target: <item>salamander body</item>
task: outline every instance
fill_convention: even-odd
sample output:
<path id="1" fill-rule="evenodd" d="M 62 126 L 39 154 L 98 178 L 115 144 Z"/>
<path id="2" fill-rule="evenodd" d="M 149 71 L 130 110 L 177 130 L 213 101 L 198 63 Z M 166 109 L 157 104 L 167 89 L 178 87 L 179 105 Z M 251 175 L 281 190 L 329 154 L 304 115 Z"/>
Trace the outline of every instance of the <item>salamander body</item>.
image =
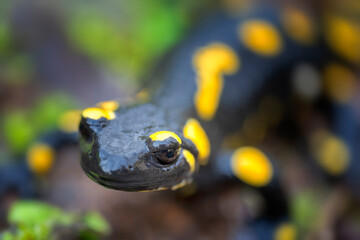
<path id="1" fill-rule="evenodd" d="M 352 36 L 350 32 L 355 31 L 355 24 L 336 16 L 329 17 L 327 28 L 308 10 L 286 6 L 279 8 L 266 6 L 254 8 L 238 17 L 230 17 L 220 13 L 198 27 L 161 68 L 161 74 L 156 75 L 152 81 L 161 83 L 148 102 L 139 101 L 123 105 L 113 101 L 104 102 L 83 111 L 80 126 L 81 166 L 92 180 L 109 188 L 128 191 L 148 191 L 180 188 L 192 182 L 198 171 L 205 171 L 209 179 L 219 175 L 232 176 L 252 186 L 263 187 L 275 180 L 276 170 L 272 158 L 260 148 L 268 132 L 280 133 L 285 131 L 288 136 L 300 136 L 305 131 L 298 122 L 308 106 L 328 121 L 328 128 L 314 137 L 316 146 L 323 146 L 331 138 L 333 142 L 334 154 L 326 153 L 326 147 L 315 154 L 324 168 L 340 175 L 347 171 L 352 159 L 343 154 L 339 154 L 339 168 L 329 164 L 337 153 L 353 152 L 356 135 L 350 130 L 356 127 L 349 104 L 353 96 L 352 88 L 356 85 L 353 70 L 360 58 L 356 50 L 359 36 Z M 340 22 L 347 25 L 348 36 L 355 38 L 349 46 L 341 46 L 341 35 L 337 41 L 332 31 L 343 31 Z M 336 76 L 347 81 L 344 88 L 336 90 L 337 83 Z M 354 51 L 348 51 L 351 44 L 355 47 Z M 298 106 L 298 114 L 292 114 Z M 351 117 L 344 118 L 344 113 Z"/>

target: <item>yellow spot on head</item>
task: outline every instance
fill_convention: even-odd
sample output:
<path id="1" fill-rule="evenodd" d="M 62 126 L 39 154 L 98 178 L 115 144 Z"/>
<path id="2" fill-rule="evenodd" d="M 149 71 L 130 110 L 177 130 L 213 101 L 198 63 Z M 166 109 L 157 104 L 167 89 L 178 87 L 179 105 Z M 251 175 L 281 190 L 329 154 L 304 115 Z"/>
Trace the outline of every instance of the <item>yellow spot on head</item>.
<path id="1" fill-rule="evenodd" d="M 77 110 L 70 110 L 61 115 L 58 123 L 61 130 L 67 132 L 75 132 L 79 129 L 78 128 L 81 118 L 81 111 Z"/>
<path id="2" fill-rule="evenodd" d="M 326 35 L 326 39 L 331 47 L 332 47 L 334 51 L 339 54 L 343 57 L 350 61 L 360 63 L 360 28 L 359 24 L 353 23 L 343 18 L 335 16 L 328 16 L 327 23 L 325 31 Z"/>
<path id="3" fill-rule="evenodd" d="M 296 240 L 297 238 L 297 230 L 293 224 L 287 223 L 283 223 L 285 224 L 281 224 L 276 230 L 275 233 L 274 240 Z"/>
<path id="4" fill-rule="evenodd" d="M 103 117 L 109 120 L 111 120 L 115 118 L 116 116 L 114 112 L 99 108 L 87 108 L 82 112 L 82 116 L 85 118 L 94 119 L 92 120 L 97 120 Z"/>
<path id="5" fill-rule="evenodd" d="M 210 143 L 207 135 L 205 131 L 200 124 L 196 119 L 189 119 L 186 123 L 183 129 L 183 131 L 184 137 L 190 139 L 195 145 L 199 153 L 199 163 L 202 165 L 206 165 L 208 161 L 208 157 L 210 156 Z"/>
<path id="6" fill-rule="evenodd" d="M 99 106 L 98 107 L 108 111 L 114 111 L 118 109 L 119 105 L 120 104 L 116 101 L 103 101 L 105 102 L 101 102 L 95 105 Z"/>
<path id="7" fill-rule="evenodd" d="M 197 90 L 194 97 L 194 102 L 198 115 L 204 120 L 211 120 L 215 114 L 218 107 L 219 102 L 223 87 L 223 79 L 222 74 L 231 74 L 237 71 L 239 67 L 239 60 L 235 52 L 229 47 L 220 43 L 213 43 L 197 51 L 194 56 L 193 60 L 193 64 L 197 74 Z"/>
<path id="8" fill-rule="evenodd" d="M 269 23 L 261 20 L 254 20 L 248 21 L 243 23 L 239 28 L 239 36 L 245 46 L 251 50 L 261 55 L 268 56 L 274 56 L 280 53 L 282 49 L 282 40 L 279 33 L 275 27 Z"/>
<path id="9" fill-rule="evenodd" d="M 296 41 L 303 44 L 310 44 L 314 43 L 316 36 L 316 31 L 314 28 L 314 24 L 309 17 L 304 13 L 297 9 L 293 8 L 288 8 L 284 10 L 283 14 L 283 18 L 282 20 L 286 31 L 289 35 L 292 38 Z"/>
<path id="10" fill-rule="evenodd" d="M 190 167 L 190 172 L 192 173 L 194 172 L 196 167 L 196 163 L 195 158 L 191 152 L 185 149 L 184 148 L 183 153 L 185 158 Z"/>
<path id="11" fill-rule="evenodd" d="M 251 147 L 242 147 L 237 150 L 233 153 L 231 160 L 231 167 L 234 175 L 244 182 L 250 185 L 257 187 L 262 187 L 266 185 L 271 181 L 273 174 L 273 169 L 271 164 L 269 160 L 265 154 L 257 148 Z"/>
<path id="12" fill-rule="evenodd" d="M 332 175 L 340 175 L 344 173 L 347 169 L 350 161 L 350 152 L 345 142 L 344 141 L 328 132 L 322 130 L 318 130 L 312 137 L 312 141 L 315 157 L 320 166 L 328 173 Z"/>
<path id="13" fill-rule="evenodd" d="M 181 139 L 174 133 L 170 131 L 159 131 L 154 133 L 149 136 L 152 140 L 153 141 L 164 141 L 166 139 L 171 137 L 177 140 L 179 143 L 180 144 L 182 143 Z"/>
<path id="14" fill-rule="evenodd" d="M 355 76 L 350 70 L 343 66 L 339 64 L 334 63 L 327 66 L 324 71 L 325 90 L 329 97 L 333 100 L 340 103 L 346 103 L 350 101 L 354 94 L 355 86 L 357 81 Z"/>
<path id="15" fill-rule="evenodd" d="M 33 145 L 28 151 L 27 156 L 27 162 L 29 166 L 30 169 L 37 174 L 45 174 L 49 172 L 53 164 L 55 155 L 54 150 L 49 146 L 41 143 Z"/>

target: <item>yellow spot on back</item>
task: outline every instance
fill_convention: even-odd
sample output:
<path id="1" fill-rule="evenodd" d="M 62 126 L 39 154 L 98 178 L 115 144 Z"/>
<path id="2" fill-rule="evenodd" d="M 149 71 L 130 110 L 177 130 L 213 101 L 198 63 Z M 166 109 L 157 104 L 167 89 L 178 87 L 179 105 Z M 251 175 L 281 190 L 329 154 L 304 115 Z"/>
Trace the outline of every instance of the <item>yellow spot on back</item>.
<path id="1" fill-rule="evenodd" d="M 261 20 L 253 20 L 242 23 L 239 28 L 239 37 L 245 46 L 256 53 L 261 55 L 268 56 L 274 56 L 280 53 L 282 49 L 282 40 L 279 33 L 275 27 L 271 24 L 265 21 Z"/>
<path id="2" fill-rule="evenodd" d="M 274 237 L 274 240 L 296 240 L 297 238 L 297 230 L 293 224 L 287 223 L 283 223 L 285 224 L 282 224 L 276 229 Z"/>
<path id="3" fill-rule="evenodd" d="M 223 80 L 221 76 L 217 75 L 213 75 L 205 76 L 203 74 L 203 77 L 198 79 L 198 86 L 197 91 L 195 95 L 195 106 L 199 116 L 204 120 L 211 120 L 214 116 L 218 107 L 223 86 Z"/>
<path id="4" fill-rule="evenodd" d="M 98 120 L 98 119 L 102 118 L 102 117 L 107 119 L 110 120 L 114 119 L 116 116 L 114 112 L 99 108 L 87 108 L 82 112 L 82 116 L 85 118 L 89 118 L 94 120 Z"/>
<path id="5" fill-rule="evenodd" d="M 99 106 L 98 107 L 108 111 L 114 111 L 118 109 L 119 105 L 120 104 L 116 101 L 103 101 L 105 102 L 101 102 L 95 105 Z"/>
<path id="6" fill-rule="evenodd" d="M 171 137 L 175 139 L 181 144 L 182 142 L 180 138 L 174 133 L 170 131 L 159 131 L 154 133 L 149 136 L 152 140 L 153 141 L 164 141 L 166 139 Z"/>
<path id="7" fill-rule="evenodd" d="M 355 75 L 347 68 L 339 64 L 334 63 L 327 66 L 324 71 L 325 90 L 328 96 L 334 101 L 341 103 L 345 103 L 349 102 L 352 98 L 354 94 L 355 86 L 357 81 Z"/>
<path id="8" fill-rule="evenodd" d="M 347 169 L 350 161 L 350 152 L 345 142 L 341 139 L 335 136 L 330 133 L 323 130 L 318 130 L 320 131 L 315 132 L 312 138 L 312 145 L 316 160 L 323 169 L 328 173 L 332 175 L 340 175 L 344 173 Z"/>
<path id="9" fill-rule="evenodd" d="M 184 148 L 183 153 L 185 158 L 190 167 L 190 172 L 192 173 L 194 172 L 196 167 L 196 163 L 195 158 L 191 152 L 185 149 Z"/>
<path id="10" fill-rule="evenodd" d="M 200 124 L 196 119 L 189 119 L 186 123 L 183 129 L 183 131 L 184 137 L 190 139 L 195 145 L 199 153 L 199 163 L 202 165 L 206 165 L 208 162 L 208 158 L 210 155 L 210 143 L 207 135 L 205 131 Z"/>
<path id="11" fill-rule="evenodd" d="M 76 132 L 78 129 L 81 118 L 81 111 L 79 110 L 69 110 L 71 111 L 67 111 L 63 114 L 60 117 L 58 124 L 61 130 L 67 132 L 71 133 L 72 132 Z"/>
<path id="12" fill-rule="evenodd" d="M 231 48 L 224 44 L 220 43 L 212 43 L 205 47 L 198 50 L 195 55 L 193 61 L 195 69 L 201 74 L 204 73 L 211 73 L 218 74 L 222 73 L 229 74 L 236 72 L 239 67 L 239 63 L 238 58 L 235 52 Z"/>
<path id="13" fill-rule="evenodd" d="M 325 28 L 326 39 L 334 51 L 343 57 L 350 61 L 360 63 L 360 28 L 359 24 L 356 24 L 345 19 L 337 16 L 329 16 L 327 20 L 326 30 Z"/>
<path id="14" fill-rule="evenodd" d="M 194 56 L 193 60 L 193 64 L 197 74 L 197 90 L 194 97 L 194 102 L 198 115 L 204 120 L 211 120 L 215 114 L 218 107 L 219 102 L 223 87 L 223 79 L 222 74 L 232 74 L 238 70 L 239 66 L 239 60 L 235 52 L 229 47 L 220 43 L 213 43 L 197 51 Z"/>
<path id="15" fill-rule="evenodd" d="M 273 174 L 273 169 L 271 164 L 269 160 L 265 154 L 257 148 L 251 147 L 242 147 L 237 149 L 232 156 L 231 161 L 231 167 L 233 172 L 235 176 L 244 182 L 250 185 L 257 187 L 262 187 L 266 185 L 271 181 Z"/>
<path id="16" fill-rule="evenodd" d="M 43 144 L 38 143 L 30 147 L 30 148 L 27 153 L 27 162 L 29 166 L 30 169 L 37 174 L 44 174 L 48 173 L 53 165 L 54 159 L 55 154 L 53 149 L 50 146 Z"/>
<path id="17" fill-rule="evenodd" d="M 282 19 L 284 27 L 286 31 L 289 35 L 292 38 L 296 41 L 303 44 L 310 44 L 314 43 L 316 36 L 316 31 L 314 28 L 314 24 L 309 17 L 304 13 L 294 8 L 288 8 L 283 11 L 283 19 Z"/>

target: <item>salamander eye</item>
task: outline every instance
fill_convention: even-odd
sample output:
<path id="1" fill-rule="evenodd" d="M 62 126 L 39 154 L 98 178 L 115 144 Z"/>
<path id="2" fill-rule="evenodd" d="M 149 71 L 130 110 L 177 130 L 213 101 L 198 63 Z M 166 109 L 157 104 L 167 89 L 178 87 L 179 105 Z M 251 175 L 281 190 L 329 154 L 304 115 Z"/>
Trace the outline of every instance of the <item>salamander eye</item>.
<path id="1" fill-rule="evenodd" d="M 179 149 L 177 148 L 172 148 L 168 149 L 162 150 L 155 152 L 155 155 L 159 162 L 163 164 L 169 164 L 175 161 L 179 154 Z"/>

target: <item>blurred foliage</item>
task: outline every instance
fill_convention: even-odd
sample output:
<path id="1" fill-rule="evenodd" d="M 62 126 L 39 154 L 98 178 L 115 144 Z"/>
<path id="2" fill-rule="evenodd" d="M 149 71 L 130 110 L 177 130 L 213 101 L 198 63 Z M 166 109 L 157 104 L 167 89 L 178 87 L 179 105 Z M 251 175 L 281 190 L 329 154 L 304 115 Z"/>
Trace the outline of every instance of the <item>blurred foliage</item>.
<path id="1" fill-rule="evenodd" d="M 8 22 L 3 19 L 0 18 L 0 57 L 2 56 L 6 56 L 7 53 L 9 49 L 10 43 L 10 37 L 9 26 Z"/>
<path id="2" fill-rule="evenodd" d="M 302 230 L 309 230 L 314 224 L 317 219 L 319 209 L 321 209 L 321 204 L 319 200 L 319 195 L 313 190 L 304 190 L 306 191 L 301 191 L 296 194 L 292 199 L 291 204 L 291 212 L 292 218 L 298 227 Z"/>
<path id="3" fill-rule="evenodd" d="M 38 100 L 33 107 L 29 109 L 15 110 L 5 114 L 1 126 L 1 131 L 10 151 L 17 154 L 24 152 L 27 147 L 35 140 L 35 138 L 49 130 L 56 128 L 61 114 L 66 111 L 75 107 L 75 100 L 64 94 L 50 94 L 52 95 L 45 96 Z"/>
<path id="4" fill-rule="evenodd" d="M 4 117 L 3 123 L 1 127 L 4 139 L 7 143 L 8 147 L 12 152 L 19 153 L 23 151 L 31 142 L 35 136 L 35 130 L 32 126 L 30 121 L 28 121 L 28 116 L 25 111 L 18 111 L 7 114 Z"/>
<path id="5" fill-rule="evenodd" d="M 200 6 L 204 5 L 207 1 L 203 0 L 199 1 L 183 0 L 155 0 L 151 1 L 139 0 L 132 1 L 109 1 L 113 4 L 107 4 L 92 2 L 86 6 L 82 5 L 77 8 L 73 9 L 67 24 L 69 36 L 71 40 L 77 47 L 97 61 L 103 64 L 116 72 L 132 76 L 131 79 L 135 79 L 151 66 L 152 59 L 159 57 L 179 40 L 191 23 L 190 16 L 191 12 Z"/>
<path id="6" fill-rule="evenodd" d="M 60 236 L 62 231 L 67 232 L 71 231 L 71 236 L 75 236 L 79 239 L 89 240 L 96 239 L 101 239 L 100 237 L 110 233 L 110 227 L 104 218 L 96 212 L 90 212 L 83 214 L 77 214 L 65 212 L 58 208 L 41 202 L 31 201 L 19 201 L 12 205 L 9 211 L 8 220 L 10 224 L 16 227 L 16 231 L 6 231 L 0 236 L 4 240 L 16 240 L 56 239 Z"/>
<path id="7" fill-rule="evenodd" d="M 84 217 L 84 222 L 85 224 L 88 228 L 100 233 L 108 233 L 110 232 L 110 228 L 108 224 L 104 218 L 99 214 L 96 212 L 88 212 Z"/>
<path id="8" fill-rule="evenodd" d="M 20 85 L 27 82 L 32 78 L 34 74 L 34 70 L 31 61 L 27 55 L 23 54 L 16 54 L 9 56 L 5 64 L 4 70 L 3 75 L 4 73 L 4 79 L 6 79 L 8 84 L 15 85 Z"/>

